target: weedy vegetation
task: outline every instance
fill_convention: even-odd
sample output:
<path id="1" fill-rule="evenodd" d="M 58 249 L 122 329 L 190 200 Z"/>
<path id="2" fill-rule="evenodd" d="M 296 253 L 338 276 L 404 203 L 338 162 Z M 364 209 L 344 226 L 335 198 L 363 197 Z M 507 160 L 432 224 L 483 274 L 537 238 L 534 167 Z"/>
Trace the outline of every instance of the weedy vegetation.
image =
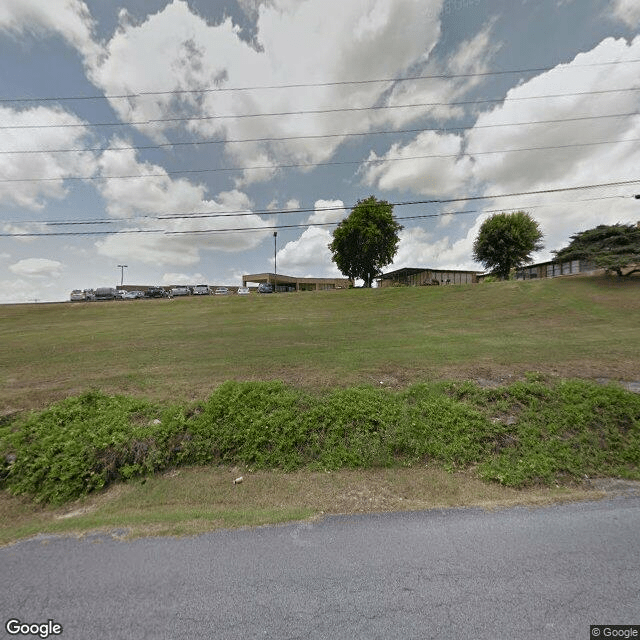
<path id="1" fill-rule="evenodd" d="M 50 409 L 19 418 L 0 428 L 0 483 L 15 495 L 27 494 L 44 503 L 61 504 L 118 482 L 148 476 L 174 468 L 195 465 L 242 465 L 251 469 L 307 470 L 411 466 L 437 463 L 450 471 L 474 468 L 479 477 L 514 487 L 579 480 L 586 475 L 606 475 L 640 479 L 640 397 L 615 385 L 601 385 L 585 381 L 544 382 L 534 377 L 498 389 L 484 389 L 470 382 L 417 384 L 401 392 L 363 386 L 314 395 L 278 382 L 226 382 L 204 402 L 166 407 L 137 399 L 91 392 L 56 403 Z"/>

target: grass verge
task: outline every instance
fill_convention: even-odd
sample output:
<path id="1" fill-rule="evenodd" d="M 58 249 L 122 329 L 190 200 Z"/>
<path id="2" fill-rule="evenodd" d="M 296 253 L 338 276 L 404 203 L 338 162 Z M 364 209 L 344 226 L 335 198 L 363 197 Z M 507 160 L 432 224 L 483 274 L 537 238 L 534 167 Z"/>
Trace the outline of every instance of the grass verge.
<path id="1" fill-rule="evenodd" d="M 409 468 L 324 471 L 309 472 L 251 471 L 242 467 L 188 467 L 172 470 L 141 481 L 118 484 L 103 492 L 57 507 L 39 505 L 23 497 L 12 496 L 6 491 L 0 492 L 0 544 L 7 544 L 37 535 L 81 535 L 95 531 L 109 531 L 123 537 L 196 535 L 218 529 L 256 526 L 319 518 L 326 514 L 345 514 L 471 506 L 493 509 L 519 505 L 534 507 L 564 501 L 600 499 L 605 493 L 580 486 L 535 487 L 519 490 L 481 481 L 471 473 L 449 473 L 436 466 Z M 232 480 L 240 475 L 245 478 L 242 484 L 234 485 Z"/>

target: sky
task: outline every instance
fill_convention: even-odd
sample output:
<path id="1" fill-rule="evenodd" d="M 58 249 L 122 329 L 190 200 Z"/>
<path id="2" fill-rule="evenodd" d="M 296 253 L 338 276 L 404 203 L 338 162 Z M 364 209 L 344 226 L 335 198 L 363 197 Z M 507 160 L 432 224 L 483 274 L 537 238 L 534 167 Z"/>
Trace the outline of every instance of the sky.
<path id="1" fill-rule="evenodd" d="M 275 249 L 278 273 L 304 277 L 340 277 L 328 248 L 332 231 L 358 201 L 371 195 L 394 204 L 394 215 L 403 226 L 397 255 L 385 271 L 406 267 L 484 270 L 472 258 L 472 247 L 482 221 L 499 211 L 526 210 L 541 226 L 544 248 L 532 256 L 535 262 L 549 260 L 575 233 L 601 224 L 636 223 L 640 215 L 640 129 L 640 2 L 633 0 L 141 0 L 1 0 L 0 15 L 0 303 L 68 300 L 71 290 L 121 285 L 240 284 L 243 274 L 273 271 Z"/>

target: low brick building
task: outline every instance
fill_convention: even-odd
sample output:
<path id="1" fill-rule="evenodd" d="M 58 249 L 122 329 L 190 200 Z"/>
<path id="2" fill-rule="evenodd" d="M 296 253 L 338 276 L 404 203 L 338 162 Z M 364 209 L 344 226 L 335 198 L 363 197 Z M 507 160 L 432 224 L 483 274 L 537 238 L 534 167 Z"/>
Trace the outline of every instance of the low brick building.
<path id="1" fill-rule="evenodd" d="M 578 274 L 587 275 L 595 275 L 604 273 L 604 270 L 600 269 L 590 262 L 583 260 L 574 260 L 570 261 L 558 262 L 551 261 L 530 265 L 517 269 L 515 275 L 515 279 L 520 280 L 526 279 L 549 278 L 564 275 L 574 275 Z"/>
<path id="2" fill-rule="evenodd" d="M 472 284 L 477 283 L 480 272 L 473 271 L 451 270 L 444 270 L 425 268 L 412 268 L 406 267 L 383 274 L 376 279 L 379 287 L 387 287 L 396 285 L 415 286 Z"/>
<path id="3" fill-rule="evenodd" d="M 257 274 L 247 274 L 242 277 L 243 286 L 247 286 L 247 283 L 267 283 L 273 285 L 277 292 L 290 291 L 311 291 L 341 289 L 347 289 L 353 284 L 348 278 L 309 278 L 290 276 L 282 274 L 264 273 Z"/>

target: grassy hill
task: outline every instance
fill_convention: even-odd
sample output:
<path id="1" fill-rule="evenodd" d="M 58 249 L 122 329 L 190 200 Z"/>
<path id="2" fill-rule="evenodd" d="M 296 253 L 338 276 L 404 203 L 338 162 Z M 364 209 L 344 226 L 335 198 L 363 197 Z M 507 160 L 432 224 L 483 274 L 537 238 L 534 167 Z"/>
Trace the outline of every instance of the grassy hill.
<path id="1" fill-rule="evenodd" d="M 255 525 L 334 513 L 425 508 L 459 505 L 541 504 L 562 499 L 593 499 L 594 491 L 582 482 L 585 476 L 640 479 L 640 397 L 617 386 L 581 382 L 571 378 L 640 380 L 640 280 L 570 278 L 461 286 L 154 300 L 0 306 L 0 544 L 38 533 L 80 532 L 98 528 L 124 528 L 134 535 L 198 533 L 220 527 Z M 240 474 L 246 478 L 241 485 L 231 483 Z"/>
<path id="2" fill-rule="evenodd" d="M 527 371 L 569 377 L 639 380 L 640 376 L 640 279 L 620 281 L 613 278 L 567 278 L 561 279 L 460 286 L 313 292 L 270 295 L 193 297 L 181 299 L 0 306 L 0 407 L 4 413 L 30 408 L 42 408 L 53 401 L 91 389 L 170 401 L 202 399 L 225 380 L 279 380 L 307 389 L 338 387 L 371 383 L 398 388 L 422 380 L 471 378 L 507 381 Z"/>

